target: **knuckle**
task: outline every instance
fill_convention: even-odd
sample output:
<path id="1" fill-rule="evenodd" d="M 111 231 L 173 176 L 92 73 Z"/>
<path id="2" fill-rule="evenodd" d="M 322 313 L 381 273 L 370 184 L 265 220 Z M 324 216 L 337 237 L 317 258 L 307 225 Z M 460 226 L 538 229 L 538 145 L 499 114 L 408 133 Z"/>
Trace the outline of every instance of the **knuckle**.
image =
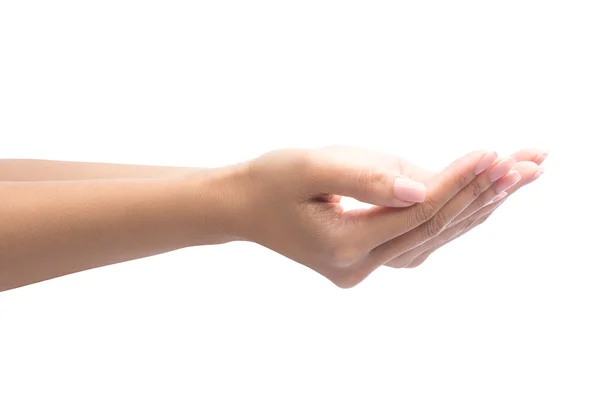
<path id="1" fill-rule="evenodd" d="M 318 174 L 319 160 L 316 151 L 312 150 L 307 150 L 285 149 L 278 152 L 267 153 L 267 155 L 265 156 L 278 157 L 278 161 L 285 160 L 281 171 L 279 171 L 281 175 L 285 174 L 287 172 L 292 172 L 298 177 L 303 180 L 306 179 L 312 179 Z"/>
<path id="2" fill-rule="evenodd" d="M 311 175 L 318 171 L 321 161 L 318 151 L 312 150 L 305 150 L 303 151 L 297 151 L 295 154 L 293 166 L 294 170 L 301 173 Z"/>
<path id="3" fill-rule="evenodd" d="M 371 180 L 371 177 L 373 172 L 372 168 L 361 168 L 359 172 L 356 177 L 356 185 L 358 192 L 364 195 L 368 193 Z"/>
<path id="4" fill-rule="evenodd" d="M 474 202 L 474 208 L 478 210 L 486 206 L 490 203 L 491 199 L 489 197 L 491 196 L 484 192 L 483 194 L 478 197 L 477 198 Z"/>
<path id="5" fill-rule="evenodd" d="M 427 238 L 431 238 L 436 236 L 443 232 L 448 222 L 447 218 L 442 213 L 438 213 L 426 223 L 424 225 L 425 234 Z"/>
<path id="6" fill-rule="evenodd" d="M 436 214 L 437 208 L 433 201 L 427 198 L 424 202 L 414 207 L 414 218 L 416 223 L 420 225 L 430 220 Z"/>
<path id="7" fill-rule="evenodd" d="M 461 230 L 461 229 L 460 225 L 456 225 L 451 228 L 447 228 L 442 232 L 438 235 L 436 242 L 444 242 L 451 239 L 455 234 Z"/>
<path id="8" fill-rule="evenodd" d="M 459 186 L 461 189 L 466 187 L 472 180 L 472 177 L 468 176 L 461 176 L 459 179 Z"/>
<path id="9" fill-rule="evenodd" d="M 471 200 L 473 200 L 479 198 L 482 193 L 482 189 L 479 184 L 475 181 L 474 181 L 469 184 L 469 191 Z"/>
<path id="10" fill-rule="evenodd" d="M 363 167 L 359 172 L 356 179 L 356 183 L 359 193 L 366 195 L 372 191 L 374 187 L 375 188 L 386 182 L 386 174 L 382 170 L 372 167 Z"/>

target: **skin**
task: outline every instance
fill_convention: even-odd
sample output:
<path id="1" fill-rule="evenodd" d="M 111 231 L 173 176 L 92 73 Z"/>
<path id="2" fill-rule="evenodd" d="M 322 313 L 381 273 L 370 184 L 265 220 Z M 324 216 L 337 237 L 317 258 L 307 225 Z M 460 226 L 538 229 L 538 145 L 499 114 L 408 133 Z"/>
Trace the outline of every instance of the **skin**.
<path id="1" fill-rule="evenodd" d="M 351 147 L 278 150 L 239 164 L 212 169 L 65 162 L 44 160 L 0 160 L 0 290 L 6 290 L 88 269 L 154 255 L 187 247 L 243 240 L 255 242 L 309 267 L 343 288 L 354 287 L 382 264 L 398 268 L 418 266 L 433 252 L 483 222 L 505 199 L 489 204 L 503 189 L 511 194 L 538 175 L 545 153 L 534 149 L 515 153 L 514 160 L 488 155 L 489 165 L 479 174 L 474 173 L 487 151 L 476 151 L 463 156 L 440 172 L 429 172 L 394 156 Z M 425 187 L 422 199 L 406 201 L 407 193 L 393 189 L 398 177 Z M 370 209 L 343 211 L 339 196 L 347 196 L 375 205 Z M 498 180 L 491 182 L 494 169 L 502 173 Z M 520 182 L 507 189 L 519 175 Z"/>
<path id="2" fill-rule="evenodd" d="M 496 191 L 490 190 L 479 197 L 478 201 L 473 203 L 442 232 L 434 238 L 418 246 L 409 252 L 395 258 L 386 264 L 391 267 L 398 268 L 414 268 L 425 262 L 430 255 L 438 249 L 467 233 L 487 220 L 497 208 L 501 206 L 509 197 L 522 188 L 536 180 L 543 174 L 544 170 L 540 166 L 545 160 L 548 154 L 542 151 L 534 149 L 525 149 L 510 156 L 517 162 L 512 169 L 520 174 L 521 180 L 505 191 L 507 196 L 488 205 L 482 206 L 491 196 L 496 196 Z M 424 175 L 421 179 L 430 179 Z M 426 175 L 433 174 L 425 171 Z"/>

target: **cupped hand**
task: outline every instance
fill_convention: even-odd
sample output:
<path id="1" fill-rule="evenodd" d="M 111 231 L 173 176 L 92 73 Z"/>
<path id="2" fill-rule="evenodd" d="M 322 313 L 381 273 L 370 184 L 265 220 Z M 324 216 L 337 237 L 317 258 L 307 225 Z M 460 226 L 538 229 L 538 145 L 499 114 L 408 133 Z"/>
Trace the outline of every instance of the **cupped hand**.
<path id="1" fill-rule="evenodd" d="M 362 281 L 376 268 L 409 252 L 443 233 L 449 225 L 475 202 L 477 210 L 489 204 L 489 190 L 497 191 L 514 181 L 519 174 L 510 170 L 516 163 L 511 159 L 499 159 L 495 152 L 475 151 L 462 157 L 437 174 L 418 176 L 422 172 L 413 165 L 394 156 L 352 147 L 330 147 L 315 149 L 298 149 L 280 150 L 268 153 L 246 164 L 246 180 L 240 187 L 240 196 L 244 201 L 239 208 L 238 237 L 258 243 L 311 268 L 341 287 L 351 287 Z M 340 196 L 347 196 L 376 206 L 371 208 L 345 212 L 340 204 Z"/>

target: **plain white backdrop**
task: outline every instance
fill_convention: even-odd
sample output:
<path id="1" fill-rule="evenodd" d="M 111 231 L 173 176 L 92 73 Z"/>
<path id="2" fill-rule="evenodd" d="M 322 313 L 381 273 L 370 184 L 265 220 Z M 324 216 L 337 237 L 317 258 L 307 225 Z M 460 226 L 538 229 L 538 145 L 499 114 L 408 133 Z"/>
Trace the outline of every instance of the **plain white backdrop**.
<path id="1" fill-rule="evenodd" d="M 600 399 L 600 277 L 598 257 L 598 139 L 600 125 L 600 15 L 596 1 L 452 1 L 403 2 L 309 1 L 6 1 L 0 2 L 0 158 L 29 158 L 213 167 L 244 160 L 279 147 L 351 144 L 396 153 L 429 168 L 440 168 L 462 154 L 481 147 L 507 154 L 525 146 L 549 148 L 545 176 L 510 199 L 486 224 L 435 253 L 423 266 L 413 270 L 380 269 L 355 289 L 341 290 L 310 270 L 256 245 L 244 243 L 189 249 L 72 275 L 0 294 L 0 397 L 4 399 L 130 399 L 134 398 L 219 399 L 537 399 Z"/>

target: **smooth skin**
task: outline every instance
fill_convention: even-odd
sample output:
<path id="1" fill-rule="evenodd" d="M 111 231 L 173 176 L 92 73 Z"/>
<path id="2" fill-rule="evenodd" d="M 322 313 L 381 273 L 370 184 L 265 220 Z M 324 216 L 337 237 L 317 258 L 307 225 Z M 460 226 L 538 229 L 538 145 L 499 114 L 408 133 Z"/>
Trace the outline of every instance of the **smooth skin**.
<path id="1" fill-rule="evenodd" d="M 87 163 L 40 160 L 0 160 L 0 290 L 6 290 L 92 268 L 150 256 L 187 247 L 243 240 L 255 242 L 313 269 L 340 287 L 354 287 L 379 266 L 413 267 L 423 262 L 432 252 L 481 223 L 511 194 L 541 175 L 540 165 L 548 154 L 536 149 L 524 150 L 506 159 L 498 158 L 495 152 L 475 151 L 462 157 L 440 172 L 429 172 L 395 156 L 352 147 L 337 146 L 312 149 L 287 149 L 274 151 L 252 160 L 224 167 L 211 169 Z M 368 209 L 345 211 L 339 203 L 342 195 L 375 205 Z"/>

